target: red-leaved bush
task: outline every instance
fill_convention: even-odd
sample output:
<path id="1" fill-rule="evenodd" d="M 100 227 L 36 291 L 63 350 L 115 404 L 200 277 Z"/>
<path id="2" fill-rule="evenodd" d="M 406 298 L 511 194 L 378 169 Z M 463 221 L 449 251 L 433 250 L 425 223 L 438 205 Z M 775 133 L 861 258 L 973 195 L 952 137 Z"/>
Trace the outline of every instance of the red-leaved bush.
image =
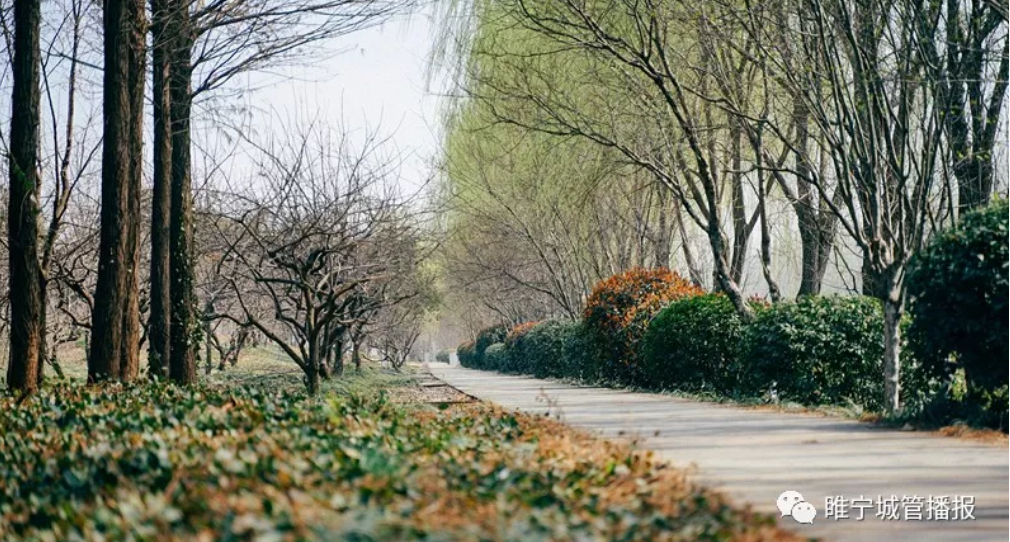
<path id="1" fill-rule="evenodd" d="M 583 315 L 584 321 L 600 356 L 598 376 L 630 383 L 635 381 L 637 343 L 644 333 L 652 316 L 671 302 L 689 296 L 701 295 L 705 292 L 677 273 L 664 267 L 651 269 L 635 268 L 614 275 L 596 285 L 588 299 Z"/>
<path id="2" fill-rule="evenodd" d="M 506 336 L 505 343 L 507 347 L 514 347 L 522 338 L 526 334 L 540 323 L 539 321 L 533 321 L 529 322 L 526 322 L 516 325 L 510 330 Z"/>

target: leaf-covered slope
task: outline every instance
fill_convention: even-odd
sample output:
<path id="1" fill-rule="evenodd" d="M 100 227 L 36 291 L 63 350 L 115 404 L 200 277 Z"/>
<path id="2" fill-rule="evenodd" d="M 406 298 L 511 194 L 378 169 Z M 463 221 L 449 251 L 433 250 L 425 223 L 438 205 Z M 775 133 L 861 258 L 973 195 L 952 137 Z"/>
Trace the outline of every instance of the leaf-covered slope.
<path id="1" fill-rule="evenodd" d="M 691 486 L 680 471 L 664 468 L 620 445 L 606 444 L 545 419 L 514 415 L 481 404 L 438 411 L 354 396 L 323 401 L 261 388 L 178 388 L 140 385 L 125 388 L 72 386 L 31 398 L 15 407 L 13 397 L 0 398 L 0 530 L 3 540 L 486 540 L 790 540 L 792 536 L 776 530 L 770 521 L 731 509 L 720 497 Z"/>

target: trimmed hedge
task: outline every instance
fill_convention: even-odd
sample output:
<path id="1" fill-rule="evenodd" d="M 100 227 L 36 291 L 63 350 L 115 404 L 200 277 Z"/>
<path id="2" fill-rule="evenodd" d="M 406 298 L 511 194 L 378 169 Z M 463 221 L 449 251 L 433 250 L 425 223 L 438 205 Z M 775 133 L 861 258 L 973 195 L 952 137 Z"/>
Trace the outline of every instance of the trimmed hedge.
<path id="1" fill-rule="evenodd" d="M 487 369 L 484 357 L 486 349 L 495 343 L 502 342 L 505 338 L 508 329 L 502 325 L 498 325 L 485 328 L 479 331 L 472 347 L 472 352 L 468 361 L 469 365 L 463 364 L 461 357 L 461 363 L 466 367 L 480 369 Z"/>
<path id="2" fill-rule="evenodd" d="M 461 344 L 457 349 L 457 356 L 461 366 L 468 368 L 477 368 L 475 364 L 474 347 L 474 341 L 468 341 Z"/>
<path id="3" fill-rule="evenodd" d="M 715 391 L 735 396 L 741 380 L 740 350 L 743 336 L 743 323 L 728 298 L 720 294 L 706 294 L 675 301 L 659 312 L 651 322 L 642 340 L 641 352 L 642 376 L 652 387 L 695 391 Z"/>
<path id="4" fill-rule="evenodd" d="M 990 392 L 1008 386 L 1008 262 L 1010 255 L 1008 248 L 1008 205 L 1006 200 L 998 200 L 989 206 L 964 215 L 958 226 L 935 236 L 930 244 L 914 258 L 908 276 L 909 310 L 912 320 L 909 330 L 909 347 L 928 370 L 938 374 L 949 374 L 958 368 L 963 368 L 969 392 Z"/>
<path id="5" fill-rule="evenodd" d="M 538 325 L 528 332 L 524 339 L 524 350 L 527 357 L 528 368 L 527 372 L 539 378 L 566 378 L 587 379 L 591 370 L 591 350 L 585 328 L 581 323 L 569 320 L 549 320 Z"/>
<path id="6" fill-rule="evenodd" d="M 483 354 L 482 369 L 492 371 L 501 371 L 507 366 L 508 360 L 508 356 L 504 343 L 498 342 L 487 347 Z"/>
<path id="7" fill-rule="evenodd" d="M 736 398 L 755 397 L 814 405 L 846 405 L 879 412 L 883 403 L 883 312 L 879 300 L 855 296 L 814 296 L 773 304 L 751 299 L 755 319 L 744 323 L 725 296 L 704 293 L 671 271 L 634 269 L 601 282 L 590 297 L 582 321 L 553 320 L 518 325 L 508 333 L 499 326 L 482 331 L 475 343 L 460 345 L 460 360 L 464 366 L 545 377 L 577 379 L 586 382 L 715 393 Z M 901 379 L 904 416 L 932 425 L 961 420 L 1005 429 L 1008 415 L 1007 358 L 1007 205 L 1005 201 L 966 217 L 959 230 L 945 235 L 915 260 L 910 278 L 912 317 L 903 321 Z"/>
<path id="8" fill-rule="evenodd" d="M 857 406 L 867 410 L 879 410 L 882 402 L 883 313 L 879 301 L 866 297 L 804 297 L 797 301 L 772 304 L 753 302 L 755 320 L 744 324 L 723 295 L 709 294 L 683 298 L 668 305 L 652 320 L 639 346 L 639 386 L 650 389 L 677 389 L 687 391 L 711 391 L 733 397 L 771 397 L 810 405 L 831 404 Z M 601 381 L 596 338 L 584 323 L 564 320 L 552 320 L 519 327 L 504 340 L 488 347 L 477 362 L 472 342 L 459 347 L 460 363 L 471 368 L 593 382 Z M 904 401 L 915 410 L 925 409 L 942 390 L 937 380 L 908 358 L 902 362 L 902 385 Z M 605 384 L 627 384 L 626 380 L 604 379 Z"/>
<path id="9" fill-rule="evenodd" d="M 628 384 L 640 382 L 637 354 L 637 346 L 652 317 L 668 303 L 686 296 L 700 295 L 704 292 L 685 278 L 664 267 L 652 269 L 634 268 L 612 276 L 596 285 L 589 297 L 583 315 L 583 321 L 595 348 L 594 362 L 596 377 Z"/>
<path id="10" fill-rule="evenodd" d="M 773 388 L 780 397 L 806 404 L 856 404 L 873 411 L 882 407 L 883 385 L 883 313 L 879 301 L 868 297 L 808 296 L 793 302 L 781 302 L 759 311 L 744 332 L 742 361 L 748 372 L 745 392 L 760 394 Z"/>
<path id="11" fill-rule="evenodd" d="M 526 335 L 540 323 L 538 322 L 527 322 L 514 326 L 508 333 L 504 341 L 508 354 L 501 371 L 510 373 L 521 374 L 527 374 L 531 373 L 531 369 L 530 360 L 532 353 L 527 351 L 526 344 Z"/>
<path id="12" fill-rule="evenodd" d="M 446 363 L 450 363 L 450 352 L 443 350 L 436 353 L 435 358 L 437 362 Z"/>

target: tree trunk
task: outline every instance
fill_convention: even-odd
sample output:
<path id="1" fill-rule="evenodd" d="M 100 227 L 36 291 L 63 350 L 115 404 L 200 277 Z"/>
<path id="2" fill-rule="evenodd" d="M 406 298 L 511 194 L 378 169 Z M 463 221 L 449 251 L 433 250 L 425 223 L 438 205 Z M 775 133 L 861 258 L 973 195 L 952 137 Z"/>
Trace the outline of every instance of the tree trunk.
<path id="1" fill-rule="evenodd" d="M 352 338 L 352 345 L 351 360 L 357 372 L 360 372 L 361 366 L 360 343 L 360 339 L 356 338 Z"/>
<path id="2" fill-rule="evenodd" d="M 331 374 L 338 377 L 343 375 L 344 369 L 344 339 L 336 342 L 334 349 L 333 361 L 331 367 Z"/>
<path id="3" fill-rule="evenodd" d="M 205 361 L 205 374 L 211 374 L 212 368 L 212 345 L 210 339 L 210 337 L 213 332 L 210 320 L 204 321 L 204 353 L 206 358 Z M 222 356 L 222 365 L 224 360 Z"/>
<path id="4" fill-rule="evenodd" d="M 152 0 L 152 75 L 153 97 L 153 179 L 152 202 L 150 285 L 149 346 L 149 377 L 154 378 L 164 378 L 168 376 L 170 349 L 170 244 L 169 240 L 171 208 L 171 123 L 169 118 L 171 107 L 169 90 L 170 70 L 169 57 L 171 49 L 170 35 L 166 30 L 166 19 L 169 15 L 170 6 L 166 0 Z"/>
<path id="5" fill-rule="evenodd" d="M 888 413 L 896 413 L 900 411 L 900 363 L 901 331 L 900 327 L 903 311 L 903 305 L 899 296 L 889 296 L 884 302 L 884 356 L 883 360 L 884 392 L 884 407 Z"/>
<path id="6" fill-rule="evenodd" d="M 742 292 L 737 283 L 732 277 L 731 267 L 727 260 L 726 243 L 719 228 L 717 221 L 712 220 L 709 225 L 708 234 L 713 254 L 714 266 L 713 274 L 720 291 L 728 297 L 743 321 L 750 321 L 753 316 L 753 312 L 747 303 Z"/>
<path id="7" fill-rule="evenodd" d="M 126 253 L 126 309 L 123 315 L 123 336 L 121 348 L 121 381 L 131 381 L 139 375 L 141 329 L 140 324 L 139 289 L 141 194 L 143 167 L 143 147 L 146 57 L 146 7 L 143 0 L 132 0 L 129 4 L 130 32 L 132 42 L 128 83 L 130 106 L 130 123 L 131 135 L 128 141 L 128 148 L 130 163 L 130 176 L 127 188 L 129 216 L 133 218 L 125 223 L 128 249 Z"/>
<path id="8" fill-rule="evenodd" d="M 187 2 L 177 2 L 173 4 L 171 33 L 173 40 L 170 89 L 172 138 L 170 247 L 171 305 L 170 356 L 170 377 L 178 384 L 190 384 L 196 381 L 195 353 L 196 347 L 193 338 L 196 327 L 195 295 L 193 290 L 194 274 L 192 258 L 192 236 L 191 149 L 190 118 L 192 101 L 190 60 L 193 41 Z"/>
<path id="9" fill-rule="evenodd" d="M 39 44 L 41 9 L 40 0 L 15 1 L 14 10 L 15 32 L 14 45 L 12 107 L 9 160 L 8 246 L 9 250 L 11 323 L 9 360 L 7 380 L 9 388 L 28 394 L 37 390 L 44 356 L 44 311 L 42 287 L 43 282 L 38 251 L 39 219 L 40 213 L 38 195 L 39 178 L 37 161 L 39 132 L 40 70 L 41 57 Z"/>
<path id="10" fill-rule="evenodd" d="M 104 42 L 103 108 L 104 128 L 102 159 L 102 188 L 101 223 L 98 272 L 92 323 L 93 338 L 88 359 L 88 381 L 94 382 L 127 377 L 138 354 L 139 326 L 136 291 L 131 292 L 131 285 L 136 285 L 137 233 L 140 171 L 133 172 L 134 166 L 140 163 L 140 157 L 131 157 L 142 142 L 142 132 L 136 131 L 142 122 L 142 110 L 133 111 L 142 101 L 133 95 L 143 87 L 143 57 L 144 53 L 143 4 L 137 0 L 107 0 L 103 14 Z M 131 328 L 135 320 L 138 327 Z"/>
<path id="11" fill-rule="evenodd" d="M 741 144 L 742 134 L 737 121 L 731 122 L 732 167 L 734 172 L 731 176 L 733 182 L 731 191 L 732 203 L 733 242 L 730 258 L 730 277 L 735 284 L 740 284 L 743 276 L 750 231 L 747 218 L 743 187 L 744 180 L 742 173 L 735 173 L 742 171 L 742 156 Z M 709 219 L 718 222 L 719 218 L 716 214 Z"/>
<path id="12" fill-rule="evenodd" d="M 310 337 L 308 348 L 307 373 L 307 386 L 309 395 L 314 396 L 318 394 L 320 387 L 320 358 L 319 354 L 318 337 Z"/>

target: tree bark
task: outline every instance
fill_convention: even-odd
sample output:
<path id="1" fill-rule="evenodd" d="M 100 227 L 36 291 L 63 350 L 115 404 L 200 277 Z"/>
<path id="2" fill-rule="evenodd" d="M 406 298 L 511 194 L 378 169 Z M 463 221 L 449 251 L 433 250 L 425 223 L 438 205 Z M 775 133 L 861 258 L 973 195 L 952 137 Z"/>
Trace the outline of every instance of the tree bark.
<path id="1" fill-rule="evenodd" d="M 887 412 L 895 413 L 900 411 L 900 374 L 901 322 L 903 311 L 903 305 L 900 299 L 895 296 L 889 296 L 884 302 L 884 356 L 883 360 L 884 392 L 884 406 Z"/>
<path id="2" fill-rule="evenodd" d="M 15 1 L 14 12 L 15 29 L 14 46 L 12 103 L 9 163 L 8 245 L 9 249 L 11 322 L 10 353 L 7 378 L 9 388 L 28 394 L 37 390 L 44 358 L 44 298 L 42 290 L 43 280 L 38 252 L 39 220 L 40 213 L 38 195 L 40 181 L 37 162 L 39 129 L 40 73 L 41 58 L 39 41 L 41 14 L 40 0 Z"/>
<path id="3" fill-rule="evenodd" d="M 186 2 L 173 2 L 171 32 L 173 39 L 170 80 L 171 118 L 171 178 L 170 265 L 171 286 L 170 378 L 179 385 L 196 383 L 196 345 L 193 339 L 197 329 L 192 254 L 192 218 L 190 117 L 192 101 L 191 79 L 192 73 L 190 65 L 193 41 L 193 33 Z"/>
<path id="4" fill-rule="evenodd" d="M 320 361 L 319 342 L 318 337 L 312 336 L 309 340 L 307 366 L 305 367 L 307 375 L 307 386 L 309 395 L 314 396 L 318 394 L 320 387 Z"/>
<path id="5" fill-rule="evenodd" d="M 361 366 L 361 359 L 360 350 L 361 342 L 360 338 L 356 337 L 352 337 L 352 343 L 351 360 L 356 372 L 360 372 Z"/>
<path id="6" fill-rule="evenodd" d="M 143 170 L 143 147 L 146 59 L 146 35 L 147 31 L 146 10 L 143 0 L 131 0 L 128 4 L 129 10 L 131 49 L 128 89 L 130 104 L 130 137 L 128 141 L 128 148 L 130 163 L 130 177 L 127 185 L 129 214 L 132 219 L 126 222 L 127 242 L 128 248 L 126 266 L 126 310 L 123 315 L 123 340 L 121 348 L 121 380 L 130 381 L 138 377 L 140 366 L 140 348 L 141 334 L 139 300 L 139 288 L 141 197 L 141 190 Z"/>
<path id="7" fill-rule="evenodd" d="M 136 262 L 138 251 L 137 241 L 140 185 L 140 156 L 130 156 L 139 151 L 142 141 L 142 110 L 137 107 L 142 104 L 144 41 L 144 5 L 138 0 L 107 0 L 103 14 L 104 44 L 103 107 L 104 131 L 102 158 L 102 202 L 98 273 L 92 321 L 93 338 L 88 359 L 88 382 L 130 378 L 139 354 L 139 319 L 136 289 Z"/>
<path id="8" fill-rule="evenodd" d="M 170 355 L 170 312 L 171 308 L 170 287 L 170 245 L 169 240 L 171 208 L 171 124 L 170 119 L 171 103 L 169 94 L 171 37 L 165 25 L 171 7 L 167 0 L 151 0 L 152 24 L 151 30 L 152 41 L 153 131 L 153 180 L 152 203 L 149 335 L 149 377 L 154 378 L 167 378 Z"/>

